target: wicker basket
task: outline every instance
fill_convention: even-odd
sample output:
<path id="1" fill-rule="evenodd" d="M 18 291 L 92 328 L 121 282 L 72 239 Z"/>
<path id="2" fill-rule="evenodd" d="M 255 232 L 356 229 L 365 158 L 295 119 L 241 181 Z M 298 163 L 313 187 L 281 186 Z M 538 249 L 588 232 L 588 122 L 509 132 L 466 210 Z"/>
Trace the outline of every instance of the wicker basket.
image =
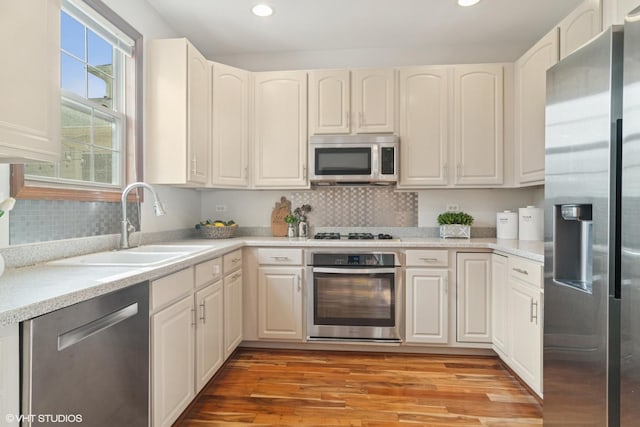
<path id="1" fill-rule="evenodd" d="M 221 227 L 203 226 L 198 229 L 200 234 L 202 238 L 217 239 L 224 239 L 233 237 L 235 230 L 239 227 L 235 226 L 227 226 Z"/>

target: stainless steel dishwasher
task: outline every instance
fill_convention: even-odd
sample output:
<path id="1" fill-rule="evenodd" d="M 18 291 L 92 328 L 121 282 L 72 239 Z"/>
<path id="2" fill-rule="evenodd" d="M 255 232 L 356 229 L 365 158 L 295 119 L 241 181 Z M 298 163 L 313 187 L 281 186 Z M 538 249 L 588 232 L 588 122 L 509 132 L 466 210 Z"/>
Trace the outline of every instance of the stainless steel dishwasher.
<path id="1" fill-rule="evenodd" d="M 22 390 L 21 411 L 24 426 L 82 425 L 94 427 L 111 427 L 115 426 L 148 427 L 149 423 L 149 318 L 148 314 L 149 284 L 145 282 L 73 305 L 24 322 L 22 326 L 23 357 L 21 370 L 22 378 Z"/>

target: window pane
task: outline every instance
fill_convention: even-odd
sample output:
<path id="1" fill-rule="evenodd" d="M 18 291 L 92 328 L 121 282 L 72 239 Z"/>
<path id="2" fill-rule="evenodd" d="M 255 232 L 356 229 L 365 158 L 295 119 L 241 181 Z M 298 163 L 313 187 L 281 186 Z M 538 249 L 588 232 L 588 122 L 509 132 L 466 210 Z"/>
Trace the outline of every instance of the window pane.
<path id="1" fill-rule="evenodd" d="M 98 117 L 94 117 L 94 145 L 111 150 L 115 149 L 117 148 L 114 131 L 115 127 L 115 122 L 111 119 L 105 119 Z"/>
<path id="2" fill-rule="evenodd" d="M 85 144 L 67 141 L 62 140 L 63 150 L 60 165 L 60 176 L 63 178 L 77 180 L 89 180 L 90 174 L 90 162 L 87 160 L 90 159 L 90 147 Z"/>
<path id="3" fill-rule="evenodd" d="M 77 57 L 84 61 L 85 59 L 85 26 L 63 11 L 61 14 L 61 46 L 63 50 Z"/>
<path id="4" fill-rule="evenodd" d="M 88 67 L 88 98 L 97 104 L 108 108 L 112 108 L 112 94 L 113 80 L 105 74 L 92 67 Z"/>
<path id="5" fill-rule="evenodd" d="M 94 151 L 94 157 L 93 161 L 94 167 L 94 178 L 95 182 L 110 184 L 114 182 L 114 176 L 117 176 L 114 166 L 118 160 L 118 154 L 114 151 L 95 148 Z"/>
<path id="6" fill-rule="evenodd" d="M 113 76 L 113 48 L 110 44 L 88 28 L 87 32 L 88 48 L 88 63 L 93 66 L 110 75 Z"/>
<path id="7" fill-rule="evenodd" d="M 63 104 L 61 108 L 62 117 L 61 118 L 61 137 L 63 142 L 73 142 L 87 144 L 91 143 L 91 111 L 73 108 L 69 105 Z"/>
<path id="8" fill-rule="evenodd" d="M 64 90 L 75 93 L 80 96 L 86 97 L 85 68 L 85 64 L 62 52 L 61 59 L 61 88 Z"/>

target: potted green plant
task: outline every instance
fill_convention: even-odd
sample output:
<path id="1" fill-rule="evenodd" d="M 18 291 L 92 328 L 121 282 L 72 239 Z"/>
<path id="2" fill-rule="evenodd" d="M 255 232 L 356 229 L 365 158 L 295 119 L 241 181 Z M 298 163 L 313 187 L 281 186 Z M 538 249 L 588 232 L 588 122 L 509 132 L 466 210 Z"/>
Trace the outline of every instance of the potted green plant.
<path id="1" fill-rule="evenodd" d="M 292 214 L 289 214 L 284 217 L 284 221 L 288 224 L 288 231 L 287 235 L 290 239 L 291 238 L 297 237 L 297 224 L 299 220 L 298 217 Z"/>
<path id="2" fill-rule="evenodd" d="M 438 223 L 440 226 L 440 238 L 470 238 L 470 229 L 474 219 L 472 216 L 464 212 L 444 212 L 439 215 L 437 219 Z"/>

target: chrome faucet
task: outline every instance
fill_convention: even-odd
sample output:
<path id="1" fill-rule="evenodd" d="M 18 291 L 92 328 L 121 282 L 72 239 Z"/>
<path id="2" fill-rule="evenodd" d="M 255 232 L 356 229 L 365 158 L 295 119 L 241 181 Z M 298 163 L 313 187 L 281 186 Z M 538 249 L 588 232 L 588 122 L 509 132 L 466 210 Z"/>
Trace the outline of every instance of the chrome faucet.
<path id="1" fill-rule="evenodd" d="M 122 210 L 121 233 L 120 248 L 123 249 L 129 248 L 129 233 L 135 231 L 135 229 L 127 219 L 127 198 L 128 194 L 132 189 L 141 187 L 150 190 L 154 198 L 154 205 L 153 203 L 154 211 L 156 216 L 162 216 L 166 213 L 154 189 L 149 184 L 142 182 L 135 182 L 128 185 L 123 191 L 121 198 Z"/>

